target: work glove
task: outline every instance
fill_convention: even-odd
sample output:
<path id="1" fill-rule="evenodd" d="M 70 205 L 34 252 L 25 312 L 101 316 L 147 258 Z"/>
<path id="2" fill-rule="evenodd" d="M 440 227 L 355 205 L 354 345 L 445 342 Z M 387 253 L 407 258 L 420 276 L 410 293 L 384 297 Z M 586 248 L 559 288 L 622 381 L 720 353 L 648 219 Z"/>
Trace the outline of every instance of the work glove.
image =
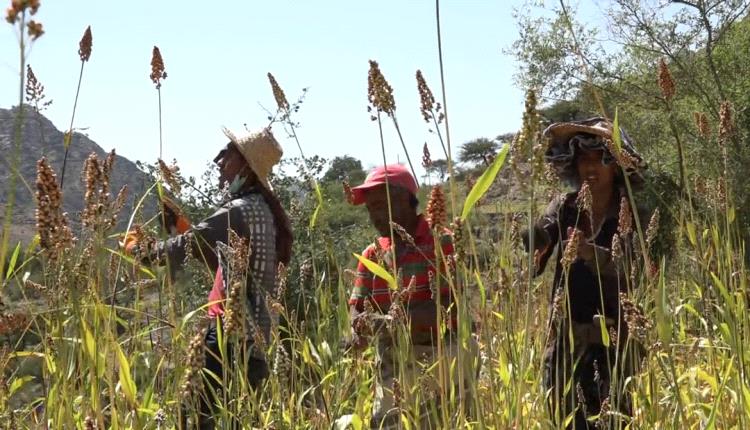
<path id="1" fill-rule="evenodd" d="M 186 233 L 191 227 L 191 222 L 174 201 L 164 195 L 161 200 L 163 213 L 161 218 L 164 228 L 169 231 L 169 234 L 173 236 Z"/>

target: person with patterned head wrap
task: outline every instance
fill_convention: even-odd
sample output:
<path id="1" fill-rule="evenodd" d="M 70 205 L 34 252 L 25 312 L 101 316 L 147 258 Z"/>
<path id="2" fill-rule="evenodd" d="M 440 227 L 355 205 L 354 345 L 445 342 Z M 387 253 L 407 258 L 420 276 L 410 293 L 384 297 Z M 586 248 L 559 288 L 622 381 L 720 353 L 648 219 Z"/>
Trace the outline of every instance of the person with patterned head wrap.
<path id="1" fill-rule="evenodd" d="M 627 293 L 633 286 L 630 275 L 642 267 L 642 259 L 636 256 L 633 246 L 634 225 L 627 192 L 626 180 L 634 190 L 643 184 L 643 171 L 646 165 L 627 133 L 620 128 L 621 146 L 614 142 L 612 121 L 596 116 L 587 120 L 551 124 L 544 132 L 547 143 L 545 159 L 562 180 L 576 189 L 554 199 L 532 229 L 522 234 L 526 249 L 534 254 L 535 275 L 541 274 L 556 250 L 556 263 L 551 294 L 551 314 L 547 332 L 543 371 L 545 387 L 548 391 L 550 408 L 554 421 L 559 424 L 572 417 L 567 429 L 594 429 L 597 421 L 589 418 L 602 412 L 605 403 L 610 411 L 620 411 L 624 417 L 630 413 L 630 402 L 624 386 L 626 378 L 633 374 L 638 346 L 633 341 L 624 317 L 620 293 Z M 599 417 L 604 423 L 614 420 L 617 413 Z"/>

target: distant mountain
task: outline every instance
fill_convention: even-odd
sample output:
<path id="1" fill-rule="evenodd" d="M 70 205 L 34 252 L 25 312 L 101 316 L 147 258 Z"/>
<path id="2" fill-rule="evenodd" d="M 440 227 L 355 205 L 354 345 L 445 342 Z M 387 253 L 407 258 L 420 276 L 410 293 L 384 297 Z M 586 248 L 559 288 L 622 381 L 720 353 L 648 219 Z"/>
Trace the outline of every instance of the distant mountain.
<path id="1" fill-rule="evenodd" d="M 11 240 L 14 244 L 17 240 L 28 241 L 35 232 L 35 202 L 36 162 L 44 156 L 55 171 L 59 181 L 64 154 L 64 133 L 56 128 L 48 119 L 26 107 L 24 111 L 24 119 L 18 165 L 20 176 L 25 179 L 26 184 L 19 178 L 16 185 L 16 199 L 13 211 Z M 94 151 L 102 161 L 108 152 L 82 133 L 74 132 L 69 150 L 63 192 L 63 206 L 72 224 L 78 224 L 84 201 L 84 186 L 81 179 L 81 173 L 84 161 Z M 5 209 L 9 196 L 9 185 L 12 172 L 10 166 L 13 160 L 15 127 L 18 108 L 8 109 L 0 109 L 0 218 L 5 218 Z M 128 202 L 122 212 L 121 221 L 128 216 L 134 206 L 134 202 L 149 186 L 148 176 L 136 167 L 135 163 L 118 155 L 115 161 L 111 178 L 111 192 L 114 196 L 125 183 L 129 188 Z"/>

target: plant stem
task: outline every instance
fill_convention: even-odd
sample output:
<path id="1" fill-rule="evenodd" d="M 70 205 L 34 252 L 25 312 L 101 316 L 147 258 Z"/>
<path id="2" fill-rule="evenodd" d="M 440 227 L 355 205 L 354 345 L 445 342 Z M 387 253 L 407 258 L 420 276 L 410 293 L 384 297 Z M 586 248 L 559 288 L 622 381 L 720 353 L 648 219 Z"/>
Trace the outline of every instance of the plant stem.
<path id="1" fill-rule="evenodd" d="M 81 65 L 77 87 L 71 119 L 69 128 L 67 133 L 64 138 L 65 151 L 61 173 L 61 177 L 60 184 L 61 191 L 63 190 L 64 178 L 65 175 L 67 158 L 68 158 L 69 148 L 72 143 L 73 133 L 73 127 L 76 110 L 82 81 L 82 77 L 84 68 L 85 61 L 81 61 Z"/>

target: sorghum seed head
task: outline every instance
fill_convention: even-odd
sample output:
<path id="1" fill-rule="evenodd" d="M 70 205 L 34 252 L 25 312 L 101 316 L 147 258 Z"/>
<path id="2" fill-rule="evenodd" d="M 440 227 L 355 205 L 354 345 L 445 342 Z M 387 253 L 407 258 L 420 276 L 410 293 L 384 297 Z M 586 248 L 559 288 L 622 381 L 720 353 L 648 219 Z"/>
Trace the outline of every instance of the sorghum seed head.
<path id="1" fill-rule="evenodd" d="M 576 229 L 572 231 L 572 232 L 565 246 L 561 260 L 563 267 L 568 267 L 575 261 L 577 257 L 578 247 L 582 233 L 580 230 Z"/>
<path id="2" fill-rule="evenodd" d="M 666 101 L 670 101 L 674 97 L 675 91 L 675 83 L 670 71 L 665 61 L 662 57 L 659 62 L 658 80 L 658 84 L 661 90 L 662 95 Z"/>
<path id="3" fill-rule="evenodd" d="M 398 237 L 405 243 L 414 248 L 416 248 L 415 242 L 413 238 L 404 228 L 404 227 L 394 222 L 390 222 L 391 227 Z"/>
<path id="4" fill-rule="evenodd" d="M 576 200 L 577 205 L 580 211 L 588 213 L 590 217 L 592 213 L 592 203 L 593 199 L 588 181 L 584 181 L 581 187 L 578 192 Z"/>
<path id="5" fill-rule="evenodd" d="M 426 141 L 423 147 L 423 149 L 422 166 L 426 169 L 428 169 L 432 164 L 431 155 L 428 147 Z"/>
<path id="6" fill-rule="evenodd" d="M 658 231 L 660 219 L 660 213 L 658 208 L 656 208 L 649 222 L 646 232 L 646 242 L 649 248 L 650 248 L 654 241 L 656 237 Z"/>
<path id="7" fill-rule="evenodd" d="M 181 184 L 179 178 L 179 173 L 180 169 L 175 160 L 174 159 L 171 165 L 167 165 L 162 159 L 158 159 L 158 164 L 159 168 L 162 178 L 169 186 L 171 191 L 176 194 L 179 194 L 181 190 Z"/>
<path id="8" fill-rule="evenodd" d="M 420 98 L 421 106 L 420 110 L 425 121 L 428 122 L 433 118 L 433 111 L 435 108 L 435 99 L 422 74 L 421 70 L 417 70 L 416 77 Z"/>
<path id="9" fill-rule="evenodd" d="M 150 78 L 155 85 L 158 90 L 161 86 L 161 80 L 166 78 L 167 76 L 165 71 L 165 67 L 162 56 L 158 47 L 154 46 L 152 51 L 151 70 Z"/>
<path id="10" fill-rule="evenodd" d="M 91 28 L 92 27 L 88 26 L 83 35 L 79 43 L 79 48 L 78 53 L 81 61 L 85 62 L 89 61 L 91 55 L 92 49 L 92 35 Z"/>
<path id="11" fill-rule="evenodd" d="M 32 41 L 36 40 L 44 34 L 43 26 L 42 23 L 32 20 L 27 23 L 27 28 L 28 34 Z"/>
<path id="12" fill-rule="evenodd" d="M 372 107 L 391 116 L 395 113 L 395 101 L 392 88 L 388 83 L 380 70 L 377 62 L 373 60 L 369 60 L 370 67 L 368 75 L 368 99 Z"/>
<path id="13" fill-rule="evenodd" d="M 286 98 L 285 93 L 279 85 L 274 76 L 269 72 L 267 74 L 277 106 L 279 111 L 288 112 L 289 110 L 289 103 Z"/>
<path id="14" fill-rule="evenodd" d="M 723 101 L 720 106 L 720 118 L 719 137 L 720 141 L 724 141 L 731 136 L 734 132 L 733 107 L 730 101 Z"/>
<path id="15" fill-rule="evenodd" d="M 705 113 L 696 111 L 693 115 L 695 124 L 698 131 L 699 136 L 705 139 L 709 137 L 711 133 L 710 124 L 707 117 Z"/>
<path id="16" fill-rule="evenodd" d="M 618 227 L 618 232 L 623 238 L 629 234 L 633 231 L 632 224 L 633 220 L 632 217 L 632 213 L 630 209 L 630 205 L 626 196 L 622 196 L 620 204 Z"/>
<path id="17" fill-rule="evenodd" d="M 426 208 L 427 220 L 430 226 L 434 230 L 440 230 L 440 228 L 444 226 L 446 215 L 446 203 L 444 194 L 441 186 L 437 185 L 432 188 L 432 189 L 428 203 Z"/>
<path id="18" fill-rule="evenodd" d="M 342 184 L 343 188 L 344 195 L 346 200 L 349 204 L 353 204 L 354 200 L 354 194 L 352 190 L 351 186 L 348 180 L 343 180 Z"/>

